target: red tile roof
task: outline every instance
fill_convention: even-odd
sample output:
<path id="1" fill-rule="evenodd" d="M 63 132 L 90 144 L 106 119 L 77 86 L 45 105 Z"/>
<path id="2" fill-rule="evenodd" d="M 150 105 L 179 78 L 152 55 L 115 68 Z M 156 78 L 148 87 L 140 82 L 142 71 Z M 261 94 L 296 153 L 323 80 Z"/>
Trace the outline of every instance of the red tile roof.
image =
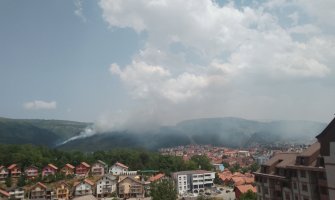
<path id="1" fill-rule="evenodd" d="M 0 194 L 5 195 L 3 196 L 9 197 L 11 195 L 9 193 L 5 191 L 0 189 Z"/>
<path id="2" fill-rule="evenodd" d="M 18 166 L 15 164 L 13 164 L 9 166 L 8 169 L 11 170 L 16 167 Z"/>
<path id="3" fill-rule="evenodd" d="M 34 187 L 36 186 L 40 186 L 44 188 L 45 189 L 47 189 L 47 186 L 40 182 L 37 182 Z"/>
<path id="4" fill-rule="evenodd" d="M 253 186 L 249 184 L 250 185 L 244 185 L 236 186 L 236 190 L 237 188 L 241 193 L 245 193 L 249 190 L 253 190 L 251 191 L 256 192 L 256 187 Z"/>
<path id="5" fill-rule="evenodd" d="M 129 168 L 125 165 L 119 162 L 116 162 L 115 165 L 117 165 L 123 168 L 127 168 L 127 169 Z"/>
<path id="6" fill-rule="evenodd" d="M 87 179 L 85 179 L 84 182 L 91 185 L 92 186 L 95 184 L 91 181 Z"/>
<path id="7" fill-rule="evenodd" d="M 58 170 L 58 166 L 57 168 L 56 166 L 52 164 L 48 164 L 48 166 L 56 170 Z"/>
<path id="8" fill-rule="evenodd" d="M 160 173 L 156 175 L 149 178 L 149 181 L 152 182 L 156 181 L 160 179 L 166 175 L 164 173 Z"/>
<path id="9" fill-rule="evenodd" d="M 89 168 L 91 166 L 85 162 L 81 162 L 82 166 L 83 164 L 84 166 Z"/>
<path id="10" fill-rule="evenodd" d="M 71 169 L 72 169 L 76 168 L 74 166 L 70 164 L 66 164 L 65 166 Z"/>

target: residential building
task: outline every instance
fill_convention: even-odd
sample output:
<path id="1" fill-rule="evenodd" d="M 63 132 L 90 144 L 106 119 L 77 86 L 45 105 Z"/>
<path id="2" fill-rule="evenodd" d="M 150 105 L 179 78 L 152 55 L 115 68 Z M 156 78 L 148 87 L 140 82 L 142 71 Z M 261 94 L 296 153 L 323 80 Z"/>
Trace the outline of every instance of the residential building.
<path id="1" fill-rule="evenodd" d="M 4 166 L 0 166 L 0 182 L 4 182 L 8 176 L 9 174 L 8 169 Z"/>
<path id="2" fill-rule="evenodd" d="M 60 182 L 62 183 L 57 184 L 55 188 L 55 195 L 57 200 L 69 200 L 70 198 L 70 186 L 64 182 Z"/>
<path id="3" fill-rule="evenodd" d="M 256 189 L 253 185 L 249 184 L 248 185 L 244 185 L 236 186 L 234 189 L 236 200 L 239 200 L 241 195 L 249 191 L 250 190 L 255 193 L 256 193 Z"/>
<path id="4" fill-rule="evenodd" d="M 61 174 L 62 173 L 67 176 L 70 175 L 74 175 L 75 167 L 74 166 L 70 164 L 66 164 L 61 170 Z"/>
<path id="5" fill-rule="evenodd" d="M 0 189 L 0 199 L 7 199 L 11 196 L 10 195 L 7 191 Z"/>
<path id="6" fill-rule="evenodd" d="M 261 200 L 277 200 L 281 199 L 286 200 L 327 200 L 329 199 L 327 191 L 327 182 L 325 172 L 325 168 L 322 166 L 320 154 L 320 143 L 316 142 L 304 151 L 301 153 L 278 153 L 267 162 L 261 166 L 260 170 L 254 173 L 256 182 L 258 199 Z"/>
<path id="7" fill-rule="evenodd" d="M 144 197 L 144 187 L 142 182 L 138 180 L 131 176 L 127 176 L 123 177 L 120 177 L 120 179 L 118 183 L 118 194 L 120 198 L 129 198 L 134 197 L 139 198 Z"/>
<path id="8" fill-rule="evenodd" d="M 105 174 L 106 168 L 108 171 L 108 165 L 104 162 L 100 160 L 99 160 L 93 164 L 92 165 L 91 170 L 91 174 L 94 176 L 103 176 Z"/>
<path id="9" fill-rule="evenodd" d="M 55 165 L 51 164 L 49 164 L 43 168 L 42 171 L 42 177 L 48 176 L 51 175 L 55 175 L 58 169 Z"/>
<path id="10" fill-rule="evenodd" d="M 39 174 L 38 172 L 38 168 L 35 166 L 30 166 L 28 167 L 24 170 L 26 178 L 29 179 L 33 179 L 37 178 Z"/>
<path id="11" fill-rule="evenodd" d="M 93 194 L 93 190 L 94 184 L 93 182 L 87 179 L 85 179 L 80 182 L 75 183 L 74 186 L 74 196 L 78 196 L 91 195 Z"/>
<path id="12" fill-rule="evenodd" d="M 213 186 L 213 182 L 215 177 L 215 172 L 208 171 L 202 170 L 195 170 L 193 171 L 184 171 L 176 172 L 172 174 L 172 177 L 175 181 L 178 194 L 183 194 L 189 192 L 195 193 L 204 192 L 206 188 L 210 188 Z"/>
<path id="13" fill-rule="evenodd" d="M 9 174 L 10 174 L 12 178 L 16 178 L 20 177 L 22 172 L 21 171 L 20 167 L 16 164 L 13 164 L 11 165 L 7 168 L 9 172 Z"/>
<path id="14" fill-rule="evenodd" d="M 11 189 L 9 192 L 10 196 L 10 199 L 15 200 L 13 199 L 18 200 L 24 200 L 25 198 L 25 192 L 23 188 L 18 187 L 18 188 Z"/>
<path id="15" fill-rule="evenodd" d="M 87 177 L 90 171 L 90 165 L 85 162 L 81 162 L 80 164 L 76 166 L 76 175 L 79 176 Z"/>
<path id="16" fill-rule="evenodd" d="M 128 168 L 129 170 L 128 166 L 125 165 L 119 162 L 116 162 L 114 165 L 113 164 L 109 170 L 109 174 L 110 173 L 114 175 L 122 175 L 126 176 L 135 175 L 137 174 L 137 171 L 129 171 Z"/>
<path id="17" fill-rule="evenodd" d="M 98 198 L 110 197 L 114 192 L 116 195 L 117 188 L 117 180 L 116 176 L 110 174 L 106 174 L 100 178 L 96 183 L 96 194 Z"/>
<path id="18" fill-rule="evenodd" d="M 335 199 L 335 117 L 324 130 L 317 136 L 316 137 L 320 143 L 321 144 L 320 153 L 323 159 L 321 160 L 321 164 L 324 165 L 326 173 L 327 180 L 327 192 L 326 189 L 325 188 L 321 188 L 321 193 L 325 193 L 328 192 L 329 196 L 331 200 Z"/>
<path id="19" fill-rule="evenodd" d="M 47 186 L 43 184 L 40 182 L 36 183 L 34 186 L 33 185 L 30 189 L 29 199 L 38 200 L 43 200 L 47 199 Z"/>

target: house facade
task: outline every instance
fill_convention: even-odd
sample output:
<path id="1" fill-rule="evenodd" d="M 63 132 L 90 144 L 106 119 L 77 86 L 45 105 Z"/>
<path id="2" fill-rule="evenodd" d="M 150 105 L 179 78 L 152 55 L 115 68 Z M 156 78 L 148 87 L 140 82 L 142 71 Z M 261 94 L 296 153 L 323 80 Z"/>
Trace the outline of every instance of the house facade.
<path id="1" fill-rule="evenodd" d="M 105 173 L 106 169 L 108 169 L 108 168 L 107 164 L 100 160 L 99 160 L 93 164 L 92 165 L 91 170 L 91 174 L 94 176 L 103 176 Z"/>
<path id="2" fill-rule="evenodd" d="M 75 183 L 74 186 L 74 196 L 78 196 L 91 195 L 93 194 L 93 191 L 94 183 L 87 179 L 84 179 L 83 181 Z"/>
<path id="3" fill-rule="evenodd" d="M 275 200 L 279 199 L 288 200 L 329 200 L 327 188 L 327 180 L 325 170 L 321 163 L 320 150 L 320 143 L 316 142 L 304 151 L 301 153 L 278 153 L 268 161 L 262 165 L 259 171 L 255 172 L 255 181 L 257 189 L 257 196 L 258 200 L 262 200 L 271 199 Z"/>
<path id="4" fill-rule="evenodd" d="M 322 157 L 322 161 L 321 161 L 325 168 L 327 180 L 327 190 L 329 195 L 329 199 L 335 199 L 335 117 L 324 130 L 317 136 L 316 137 L 320 143 L 321 144 L 320 153 Z"/>
<path id="5" fill-rule="evenodd" d="M 25 171 L 24 170 L 27 179 L 33 179 L 37 178 L 39 174 L 38 169 L 36 166 L 30 166 L 26 168 Z"/>
<path id="6" fill-rule="evenodd" d="M 24 200 L 25 198 L 25 192 L 23 188 L 17 188 L 13 189 L 8 192 L 10 195 L 10 199 L 20 200 Z"/>
<path id="7" fill-rule="evenodd" d="M 66 176 L 70 175 L 74 175 L 75 171 L 75 167 L 74 166 L 70 164 L 66 164 L 61 170 L 61 174 L 62 173 Z"/>
<path id="8" fill-rule="evenodd" d="M 0 182 L 4 182 L 8 176 L 9 174 L 8 169 L 4 166 L 0 166 Z"/>
<path id="9" fill-rule="evenodd" d="M 50 175 L 54 175 L 56 174 L 58 169 L 55 165 L 51 164 L 49 164 L 43 168 L 42 171 L 42 177 L 48 176 Z"/>
<path id="10" fill-rule="evenodd" d="M 9 174 L 10 174 L 12 178 L 16 178 L 20 177 L 22 172 L 21 171 L 20 167 L 16 164 L 13 164 L 11 165 L 7 168 L 9 172 Z"/>
<path id="11" fill-rule="evenodd" d="M 193 171 L 185 171 L 177 172 L 172 174 L 172 177 L 175 181 L 178 194 L 183 194 L 189 192 L 195 193 L 204 192 L 206 188 L 212 188 L 215 176 L 215 172 L 208 171 L 202 170 L 195 170 Z"/>
<path id="12" fill-rule="evenodd" d="M 40 182 L 36 183 L 30 190 L 29 199 L 38 200 L 43 200 L 47 199 L 47 186 L 45 185 Z"/>
<path id="13" fill-rule="evenodd" d="M 137 174 L 137 171 L 129 171 L 128 168 L 129 170 L 128 166 L 125 165 L 119 162 L 116 162 L 115 164 L 110 167 L 109 172 L 110 173 L 114 175 L 122 175 L 126 176 L 135 175 Z"/>
<path id="14" fill-rule="evenodd" d="M 55 189 L 55 195 L 57 199 L 58 200 L 69 200 L 70 198 L 70 189 L 69 185 L 64 182 L 62 182 L 58 184 Z"/>
<path id="15" fill-rule="evenodd" d="M 117 191 L 117 180 L 116 176 L 108 174 L 105 174 L 104 176 L 99 179 L 96 183 L 96 195 L 98 198 L 109 197 L 114 193 L 118 192 Z"/>
<path id="16" fill-rule="evenodd" d="M 76 166 L 76 175 L 78 176 L 87 177 L 90 171 L 90 165 L 85 162 L 81 162 L 80 164 Z"/>
<path id="17" fill-rule="evenodd" d="M 139 198 L 144 197 L 144 187 L 143 183 L 130 176 L 125 176 L 127 177 L 120 177 L 120 179 L 118 183 L 118 194 L 120 198 Z"/>

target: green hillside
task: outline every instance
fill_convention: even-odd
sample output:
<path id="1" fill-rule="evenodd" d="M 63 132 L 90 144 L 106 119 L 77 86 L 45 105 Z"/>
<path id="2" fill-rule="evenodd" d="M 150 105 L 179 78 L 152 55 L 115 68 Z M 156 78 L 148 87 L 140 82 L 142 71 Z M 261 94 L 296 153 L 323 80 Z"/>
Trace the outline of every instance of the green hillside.
<path id="1" fill-rule="evenodd" d="M 46 120 L 24 119 L 18 119 L 0 118 L 0 143 L 5 144 L 33 144 L 40 145 L 53 146 L 58 143 L 69 138 L 79 134 L 83 129 L 89 125 L 89 123 L 75 122 L 71 121 L 53 120 Z"/>

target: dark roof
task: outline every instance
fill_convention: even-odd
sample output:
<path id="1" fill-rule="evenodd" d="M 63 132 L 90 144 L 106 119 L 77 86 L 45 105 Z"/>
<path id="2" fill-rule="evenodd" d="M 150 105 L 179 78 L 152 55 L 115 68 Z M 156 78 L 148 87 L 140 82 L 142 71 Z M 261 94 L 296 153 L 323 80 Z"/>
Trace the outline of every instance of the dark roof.
<path id="1" fill-rule="evenodd" d="M 325 135 L 332 130 L 335 130 L 335 117 L 327 126 L 320 134 L 315 137 L 318 139 L 319 139 Z"/>

